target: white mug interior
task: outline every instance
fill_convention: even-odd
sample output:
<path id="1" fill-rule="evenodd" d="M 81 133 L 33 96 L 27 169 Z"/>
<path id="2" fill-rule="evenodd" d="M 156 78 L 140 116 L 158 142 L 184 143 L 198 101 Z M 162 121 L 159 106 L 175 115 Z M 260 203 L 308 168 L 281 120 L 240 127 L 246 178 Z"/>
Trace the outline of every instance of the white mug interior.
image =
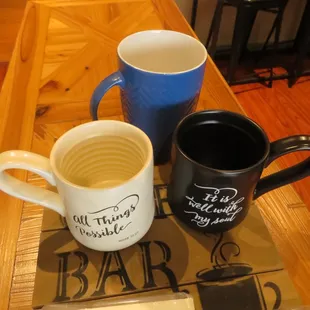
<path id="1" fill-rule="evenodd" d="M 50 159 L 53 172 L 61 181 L 75 187 L 91 189 L 113 188 L 123 184 L 138 176 L 149 164 L 152 159 L 153 153 L 151 142 L 144 132 L 134 126 L 124 122 L 108 120 L 87 123 L 76 127 L 70 130 L 57 140 L 52 150 Z"/>
<path id="2" fill-rule="evenodd" d="M 203 65 L 207 58 L 207 52 L 203 44 L 191 36 L 178 32 L 166 30 L 152 30 L 135 33 L 122 40 L 118 47 L 118 54 L 121 60 L 127 64 L 140 70 L 160 74 L 173 74 L 182 73 L 193 70 Z"/>

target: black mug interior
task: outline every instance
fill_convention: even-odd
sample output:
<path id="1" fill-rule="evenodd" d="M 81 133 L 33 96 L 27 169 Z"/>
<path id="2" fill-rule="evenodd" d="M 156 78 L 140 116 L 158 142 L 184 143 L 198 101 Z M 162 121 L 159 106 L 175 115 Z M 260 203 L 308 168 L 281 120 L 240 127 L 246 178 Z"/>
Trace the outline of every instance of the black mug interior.
<path id="1" fill-rule="evenodd" d="M 206 110 L 208 111 L 197 112 L 190 115 L 181 121 L 176 131 L 176 143 L 181 152 L 190 159 L 206 167 L 218 170 L 239 170 L 251 167 L 264 159 L 268 155 L 269 149 L 269 143 L 266 135 L 262 129 L 253 121 L 239 114 L 226 111 L 218 111 Z"/>

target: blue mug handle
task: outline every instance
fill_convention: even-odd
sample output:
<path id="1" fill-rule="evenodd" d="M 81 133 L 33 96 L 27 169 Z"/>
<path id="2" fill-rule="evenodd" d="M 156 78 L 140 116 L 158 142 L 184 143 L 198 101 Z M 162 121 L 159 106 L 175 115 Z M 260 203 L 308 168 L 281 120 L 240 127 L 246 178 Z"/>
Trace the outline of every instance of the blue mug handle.
<path id="1" fill-rule="evenodd" d="M 98 117 L 97 113 L 100 102 L 102 98 L 108 90 L 114 86 L 118 86 L 122 88 L 124 88 L 125 84 L 125 80 L 123 76 L 120 71 L 116 71 L 118 72 L 113 73 L 100 82 L 100 83 L 96 88 L 93 93 L 90 103 L 90 113 L 92 117 L 93 120 L 98 120 Z"/>

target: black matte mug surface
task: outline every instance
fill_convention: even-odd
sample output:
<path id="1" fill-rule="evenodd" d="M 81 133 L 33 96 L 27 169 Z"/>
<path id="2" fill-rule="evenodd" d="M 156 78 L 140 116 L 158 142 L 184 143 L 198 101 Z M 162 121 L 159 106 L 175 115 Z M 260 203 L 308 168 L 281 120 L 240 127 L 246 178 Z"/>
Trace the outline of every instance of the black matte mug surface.
<path id="1" fill-rule="evenodd" d="M 257 194 L 256 189 L 258 183 L 260 186 L 260 177 L 265 166 L 273 160 L 270 154 L 273 148 L 262 128 L 250 119 L 239 114 L 226 111 L 214 111 L 210 110 L 191 114 L 180 122 L 174 134 L 173 141 L 173 153 L 172 158 L 173 166 L 171 180 L 168 189 L 168 200 L 175 215 L 181 220 L 196 230 L 211 233 L 227 231 L 238 225 L 246 216 L 252 200 L 267 191 L 309 175 L 309 159 L 302 163 L 301 171 L 295 171 L 296 167 L 291 167 L 291 174 L 284 171 L 274 175 L 273 180 L 267 182 L 264 178 Z M 287 138 L 273 143 L 284 145 L 290 138 L 295 146 L 284 147 L 277 152 L 277 157 L 290 151 L 305 150 L 310 150 L 310 136 L 299 136 Z"/>

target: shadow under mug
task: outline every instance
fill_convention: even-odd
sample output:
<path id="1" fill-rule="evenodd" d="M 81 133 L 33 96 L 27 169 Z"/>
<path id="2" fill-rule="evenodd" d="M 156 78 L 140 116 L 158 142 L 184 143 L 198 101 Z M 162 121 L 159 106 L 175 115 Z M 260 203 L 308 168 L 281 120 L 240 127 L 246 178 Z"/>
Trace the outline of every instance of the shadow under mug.
<path id="1" fill-rule="evenodd" d="M 109 121 L 105 120 L 83 124 L 75 127 L 67 132 L 58 139 L 54 145 L 49 159 L 37 154 L 20 150 L 8 151 L 0 154 L 0 189 L 8 194 L 30 202 L 42 205 L 55 211 L 65 218 L 70 231 L 75 239 L 88 248 L 101 251 L 113 251 L 125 248 L 135 243 L 143 237 L 149 229 L 153 221 L 155 209 L 153 195 L 153 152 L 151 142 L 143 131 L 129 124 L 118 121 Z M 57 187 L 58 193 L 23 182 L 5 172 L 9 169 L 22 169 L 30 171 L 39 175 L 52 185 Z"/>
<path id="2" fill-rule="evenodd" d="M 270 143 L 264 130 L 257 124 L 245 116 L 227 111 L 215 110 L 208 110 L 191 114 L 181 121 L 175 131 L 173 141 L 172 160 L 173 164 L 171 178 L 168 188 L 168 201 L 175 215 L 186 224 L 199 231 L 207 233 L 215 233 L 227 231 L 241 223 L 247 214 L 252 201 L 267 192 L 274 189 L 306 177 L 310 175 L 310 157 L 302 162 L 294 166 L 260 179 L 263 169 L 276 159 L 281 156 L 292 152 L 310 150 L 310 135 L 292 136 Z"/>
<path id="3" fill-rule="evenodd" d="M 149 137 L 153 146 L 155 164 L 162 164 L 168 162 L 170 157 L 172 134 L 178 123 L 183 117 L 195 110 L 203 80 L 207 56 L 207 52 L 202 43 L 190 36 L 177 32 L 165 30 L 150 30 L 132 34 L 121 41 L 117 49 L 119 70 L 104 79 L 97 87 L 92 96 L 90 104 L 90 110 L 93 120 L 98 120 L 98 106 L 106 92 L 113 86 L 119 86 L 121 90 L 121 98 L 123 113 L 126 121 L 143 130 Z"/>

